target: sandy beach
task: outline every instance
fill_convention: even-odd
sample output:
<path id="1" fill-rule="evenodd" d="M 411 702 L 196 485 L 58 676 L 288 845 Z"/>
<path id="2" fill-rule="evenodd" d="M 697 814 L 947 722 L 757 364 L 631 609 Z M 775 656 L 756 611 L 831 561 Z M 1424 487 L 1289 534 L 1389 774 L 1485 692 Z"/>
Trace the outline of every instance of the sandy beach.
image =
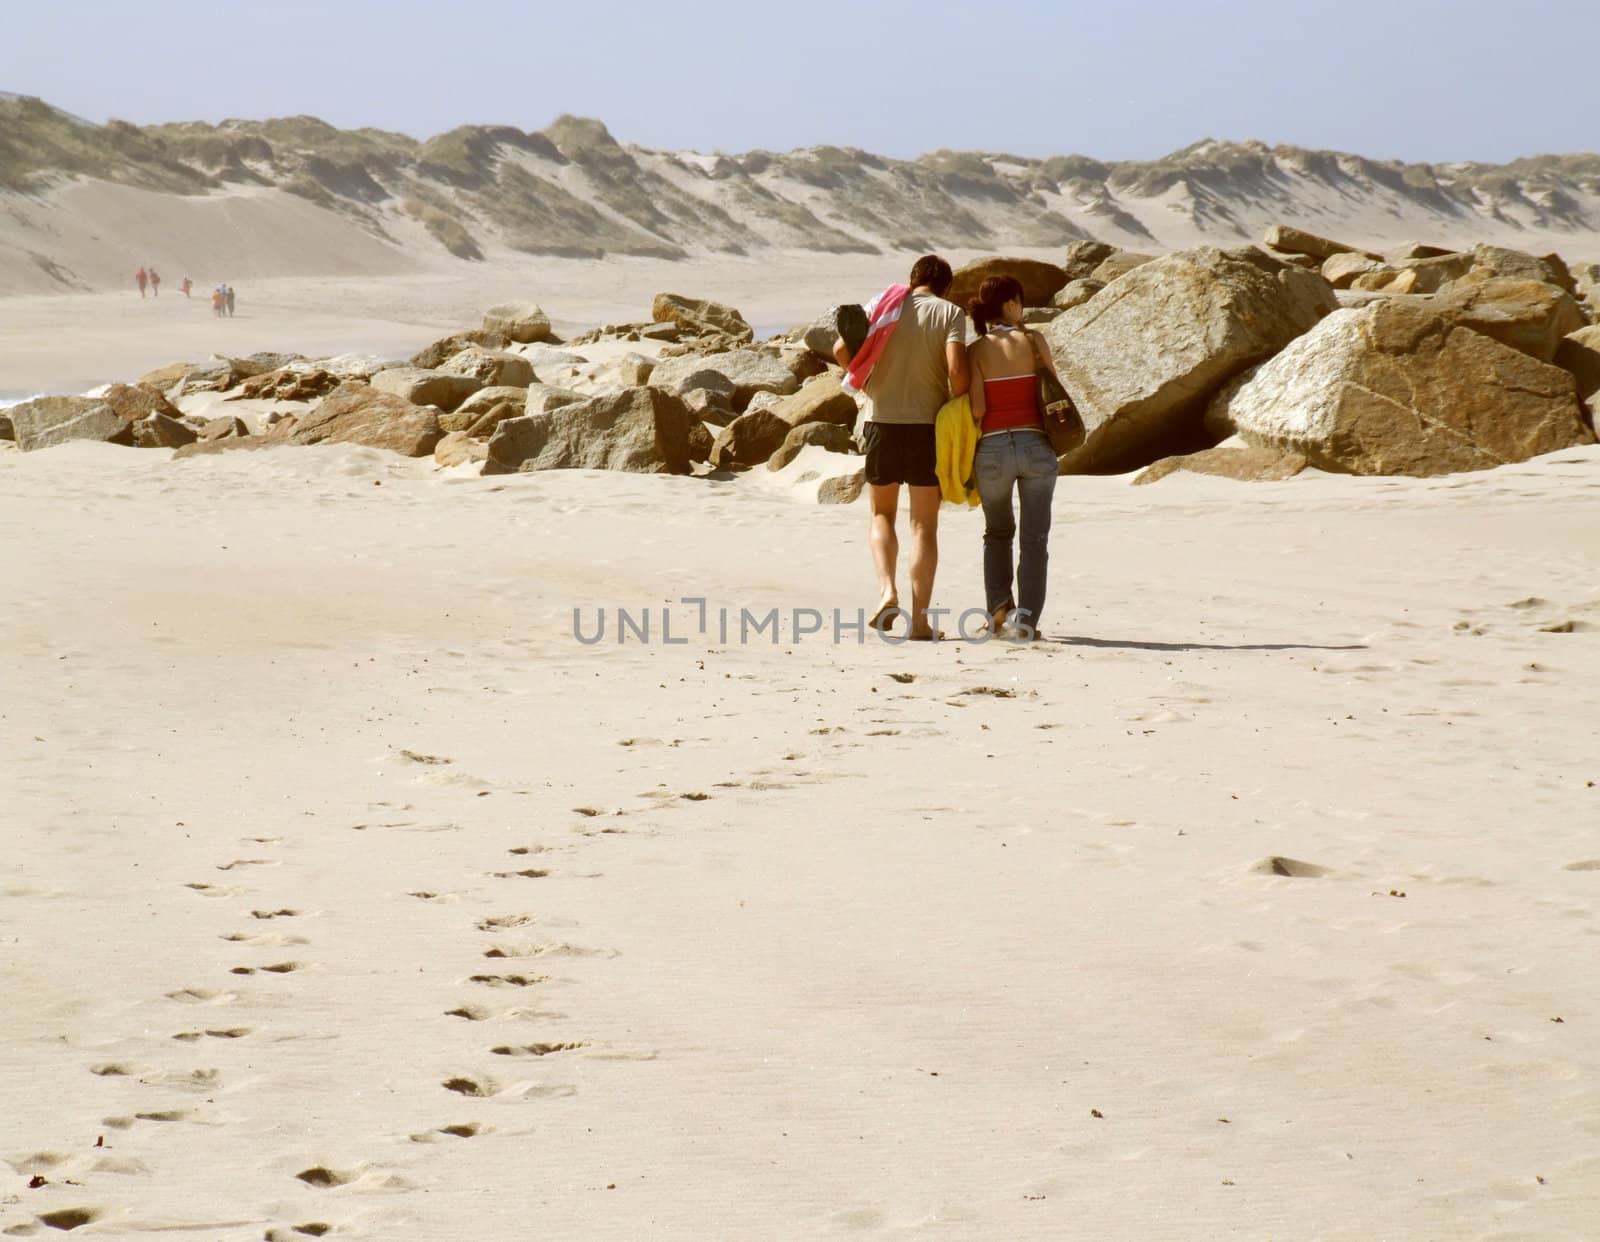
<path id="1" fill-rule="evenodd" d="M 441 1239 L 606 1238 L 1591 1239 L 1600 1197 L 1600 1006 L 1596 1000 L 1600 682 L 1600 449 L 1578 449 L 1486 473 L 1421 481 L 1304 475 L 1284 484 L 1070 478 L 1057 490 L 1050 642 L 906 647 L 822 636 L 720 641 L 717 610 L 860 609 L 871 587 L 861 509 L 820 507 L 777 485 L 573 471 L 483 479 L 361 448 L 283 449 L 196 459 L 84 443 L 0 458 L 5 672 L 2 1074 L 10 1083 L 0 1154 L 17 1176 L 0 1206 L 6 1236 Z M 979 602 L 979 515 L 946 510 L 939 606 Z M 655 615 L 652 642 L 578 642 L 602 607 Z M 708 599 L 713 633 L 700 635 L 689 596 Z"/>

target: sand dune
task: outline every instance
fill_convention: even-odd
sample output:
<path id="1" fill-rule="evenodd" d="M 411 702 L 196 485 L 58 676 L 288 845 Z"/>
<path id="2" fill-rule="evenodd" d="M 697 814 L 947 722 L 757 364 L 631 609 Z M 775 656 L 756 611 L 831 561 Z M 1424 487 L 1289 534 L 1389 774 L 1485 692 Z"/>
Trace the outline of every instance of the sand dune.
<path id="1" fill-rule="evenodd" d="M 862 515 L 709 480 L 567 473 L 478 480 L 361 449 L 306 449 L 196 459 L 81 444 L 0 459 L 7 685 L 0 807 L 9 854 L 0 1070 L 11 1083 L 0 1153 L 15 1175 L 0 1221 L 9 1236 L 273 1238 L 1017 1238 L 1586 1239 L 1600 1189 L 1600 1009 L 1594 987 L 1600 710 L 1599 449 L 1432 482 L 1304 476 L 1286 484 L 1069 479 L 1058 492 L 1051 641 L 1026 650 L 955 642 L 916 650 L 850 642 L 577 644 L 572 608 L 660 608 L 689 594 L 729 607 L 858 609 L 869 586 Z M 960 606 L 979 596 L 978 515 L 948 512 L 938 603 Z"/>

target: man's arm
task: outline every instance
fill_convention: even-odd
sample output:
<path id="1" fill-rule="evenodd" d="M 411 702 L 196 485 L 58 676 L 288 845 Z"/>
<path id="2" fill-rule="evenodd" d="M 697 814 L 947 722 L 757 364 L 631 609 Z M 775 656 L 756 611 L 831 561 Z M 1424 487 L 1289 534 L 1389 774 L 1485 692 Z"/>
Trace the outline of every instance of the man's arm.
<path id="1" fill-rule="evenodd" d="M 956 397 L 966 394 L 970 387 L 970 374 L 967 345 L 961 341 L 947 341 L 945 349 L 951 396 Z"/>
<path id="2" fill-rule="evenodd" d="M 833 347 L 833 356 L 840 366 L 845 369 L 849 369 L 852 358 L 843 339 L 838 337 Z"/>

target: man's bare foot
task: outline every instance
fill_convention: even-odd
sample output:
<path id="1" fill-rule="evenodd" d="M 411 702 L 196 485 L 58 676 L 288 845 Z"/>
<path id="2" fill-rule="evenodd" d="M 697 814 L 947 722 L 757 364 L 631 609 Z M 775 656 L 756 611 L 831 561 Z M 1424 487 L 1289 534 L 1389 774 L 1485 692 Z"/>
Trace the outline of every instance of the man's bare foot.
<path id="1" fill-rule="evenodd" d="M 901 615 L 896 596 L 891 596 L 882 602 L 867 624 L 869 628 L 881 632 L 888 632 L 897 618 Z"/>
<path id="2" fill-rule="evenodd" d="M 945 639 L 945 632 L 941 630 L 935 631 L 926 627 L 920 630 L 913 630 L 908 636 L 910 641 L 941 641 Z"/>

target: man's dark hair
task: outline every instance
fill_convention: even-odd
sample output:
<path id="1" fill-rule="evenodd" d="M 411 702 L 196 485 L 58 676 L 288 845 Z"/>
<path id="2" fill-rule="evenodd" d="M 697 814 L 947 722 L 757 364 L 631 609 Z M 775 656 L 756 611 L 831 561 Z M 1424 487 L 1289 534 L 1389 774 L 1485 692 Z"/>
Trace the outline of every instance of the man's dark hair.
<path id="1" fill-rule="evenodd" d="M 925 255 L 916 260 L 912 267 L 909 279 L 909 283 L 912 288 L 927 287 L 937 296 L 943 297 L 953 283 L 953 272 L 948 262 L 937 255 Z"/>

